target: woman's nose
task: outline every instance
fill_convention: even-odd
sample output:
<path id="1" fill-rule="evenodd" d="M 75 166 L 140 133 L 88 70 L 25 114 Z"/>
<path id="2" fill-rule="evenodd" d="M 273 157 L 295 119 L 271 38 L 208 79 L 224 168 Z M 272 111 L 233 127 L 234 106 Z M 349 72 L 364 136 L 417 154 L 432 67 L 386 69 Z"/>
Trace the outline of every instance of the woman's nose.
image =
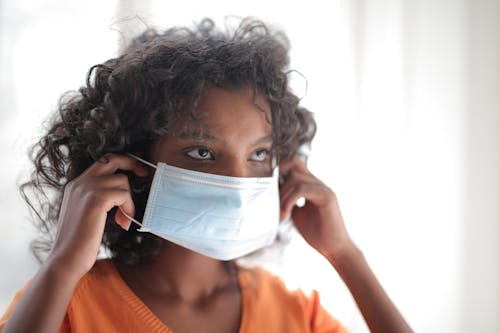
<path id="1" fill-rule="evenodd" d="M 246 161 L 232 160 L 227 160 L 219 170 L 219 173 L 222 175 L 234 177 L 250 177 L 253 175 L 251 175 L 247 165 Z"/>

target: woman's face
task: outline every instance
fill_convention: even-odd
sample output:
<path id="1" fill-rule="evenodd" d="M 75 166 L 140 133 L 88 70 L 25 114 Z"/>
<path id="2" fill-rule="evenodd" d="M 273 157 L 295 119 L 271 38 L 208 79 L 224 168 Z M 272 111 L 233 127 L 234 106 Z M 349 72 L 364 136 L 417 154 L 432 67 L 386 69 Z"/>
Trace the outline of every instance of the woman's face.
<path id="1" fill-rule="evenodd" d="M 150 157 L 153 163 L 162 162 L 181 168 L 221 175 L 240 177 L 257 177 L 270 176 L 272 172 L 271 158 L 270 154 L 272 146 L 272 131 L 270 107 L 265 98 L 251 88 L 247 88 L 231 90 L 213 87 L 204 90 L 200 98 L 196 113 L 196 120 L 188 115 L 171 126 L 169 132 L 153 144 Z"/>

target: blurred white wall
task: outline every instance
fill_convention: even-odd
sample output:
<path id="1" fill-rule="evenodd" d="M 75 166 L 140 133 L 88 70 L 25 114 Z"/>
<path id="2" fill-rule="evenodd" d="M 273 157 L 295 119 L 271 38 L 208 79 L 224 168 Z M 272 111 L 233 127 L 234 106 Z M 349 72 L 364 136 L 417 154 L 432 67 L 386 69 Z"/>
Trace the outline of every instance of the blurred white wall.
<path id="1" fill-rule="evenodd" d="M 113 23 L 115 3 L 93 0 L 79 3 L 54 0 L 47 0 L 34 2 L 25 0 L 0 0 L 0 146 L 1 150 L 0 179 L 0 209 L 2 216 L 0 223 L 0 312 L 4 312 L 14 293 L 37 269 L 36 261 L 29 253 L 29 242 L 34 236 L 34 229 L 29 221 L 29 212 L 17 189 L 18 185 L 31 171 L 27 156 L 28 149 L 41 134 L 42 124 L 55 109 L 60 95 L 65 91 L 78 89 L 84 82 L 86 73 L 90 66 L 116 54 L 118 43 L 117 34 L 108 27 Z"/>
<path id="2" fill-rule="evenodd" d="M 0 141 L 3 153 L 0 177 L 2 219 L 0 223 L 0 266 L 3 272 L 0 282 L 0 313 L 4 310 L 13 294 L 37 268 L 27 249 L 27 242 L 33 237 L 27 211 L 17 193 L 16 178 L 27 165 L 25 150 L 39 134 L 41 121 L 53 110 L 61 93 L 80 86 L 89 67 L 115 55 L 125 36 L 147 24 L 167 27 L 174 24 L 189 24 L 206 15 L 220 21 L 226 15 L 253 15 L 277 24 L 286 30 L 292 42 L 292 66 L 308 78 L 308 93 L 303 104 L 316 113 L 319 129 L 310 161 L 311 170 L 337 192 L 351 234 L 363 250 L 374 270 L 394 301 L 417 332 L 500 332 L 500 207 L 497 203 L 500 195 L 500 1 L 472 0 L 352 0 L 318 1 L 312 5 L 286 1 L 220 2 L 185 1 L 172 7 L 161 0 L 104 2 L 95 0 L 80 3 L 57 0 L 42 0 L 35 3 L 24 0 L 0 0 Z M 335 272 L 296 236 L 286 253 L 285 266 L 279 269 L 289 283 L 320 290 L 324 305 L 354 332 L 368 332 L 350 296 Z M 296 90 L 303 91 L 303 82 L 297 80 Z"/>
<path id="3" fill-rule="evenodd" d="M 500 1 L 469 1 L 467 23 L 469 27 L 467 55 L 467 116 L 465 120 L 467 131 L 466 144 L 464 148 L 466 152 L 466 186 L 464 202 L 465 213 L 462 263 L 463 285 L 462 322 L 466 332 L 500 332 L 500 152 Z"/>

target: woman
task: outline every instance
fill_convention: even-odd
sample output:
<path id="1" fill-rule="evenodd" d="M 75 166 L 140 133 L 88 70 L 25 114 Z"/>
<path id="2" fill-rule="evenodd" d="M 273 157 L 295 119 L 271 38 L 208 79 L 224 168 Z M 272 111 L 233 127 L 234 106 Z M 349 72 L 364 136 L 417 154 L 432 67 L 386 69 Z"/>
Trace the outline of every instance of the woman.
<path id="1" fill-rule="evenodd" d="M 137 37 L 120 56 L 90 69 L 85 86 L 78 93 L 62 102 L 48 132 L 35 147 L 35 170 L 32 180 L 23 187 L 26 198 L 40 217 L 42 231 L 49 236 L 52 225 L 58 227 L 55 239 L 48 243 L 50 251 L 37 274 L 18 294 L 0 322 L 3 332 L 105 331 L 188 332 L 345 332 L 344 328 L 320 306 L 318 294 L 307 296 L 299 291 L 289 291 L 278 278 L 261 269 L 243 269 L 233 260 L 262 248 L 276 239 L 279 221 L 290 217 L 305 240 L 331 263 L 348 286 L 372 332 L 406 332 L 410 329 L 377 281 L 360 252 L 347 233 L 334 192 L 314 176 L 297 156 L 300 147 L 311 142 L 315 132 L 315 121 L 289 88 L 287 79 L 289 44 L 284 34 L 273 31 L 260 21 L 245 19 L 233 33 L 225 33 L 216 29 L 212 21 L 205 19 L 194 30 L 174 28 L 161 32 L 150 30 Z M 101 243 L 109 250 L 111 259 L 95 260 Z M 38 206 L 29 199 L 29 189 L 43 196 Z M 305 205 L 298 207 L 296 201 L 305 198 Z"/>

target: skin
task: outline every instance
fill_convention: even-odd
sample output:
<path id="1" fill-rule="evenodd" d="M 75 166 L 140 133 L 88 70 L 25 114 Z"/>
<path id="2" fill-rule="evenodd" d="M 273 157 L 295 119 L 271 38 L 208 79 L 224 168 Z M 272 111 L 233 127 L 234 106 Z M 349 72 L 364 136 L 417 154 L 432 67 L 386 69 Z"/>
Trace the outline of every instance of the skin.
<path id="1" fill-rule="evenodd" d="M 105 159 L 92 165 L 81 175 L 66 186 L 54 248 L 18 304 L 3 332 L 55 332 L 60 326 L 68 304 L 78 281 L 94 264 L 103 233 L 106 213 L 118 205 L 127 215 L 134 216 L 134 207 L 127 178 L 121 174 L 114 174 L 118 169 L 130 171 L 144 177 L 152 174 L 153 170 L 128 156 L 108 155 Z M 170 132 L 152 145 L 149 158 L 152 163 L 163 162 L 182 168 L 217 174 L 241 177 L 270 176 L 271 162 L 268 152 L 272 147 L 269 103 L 259 94 L 254 96 L 253 89 L 226 90 L 218 88 L 207 88 L 200 99 L 198 119 L 189 118 L 176 124 Z M 222 263 L 164 240 L 160 253 L 149 263 L 138 266 L 116 265 L 125 281 L 143 302 L 168 326 L 176 332 L 238 332 L 241 314 L 241 298 L 235 271 L 224 269 Z M 313 175 L 299 159 L 291 159 L 280 163 L 280 172 L 288 175 L 280 187 L 281 217 L 292 216 L 298 230 L 308 243 L 329 261 L 346 283 L 372 332 L 410 332 L 411 330 L 372 273 L 361 252 L 352 241 L 345 227 L 337 199 L 333 191 Z M 127 230 L 131 221 L 118 210 L 115 221 Z M 294 204 L 301 197 L 306 199 L 305 205 L 299 208 Z"/>

